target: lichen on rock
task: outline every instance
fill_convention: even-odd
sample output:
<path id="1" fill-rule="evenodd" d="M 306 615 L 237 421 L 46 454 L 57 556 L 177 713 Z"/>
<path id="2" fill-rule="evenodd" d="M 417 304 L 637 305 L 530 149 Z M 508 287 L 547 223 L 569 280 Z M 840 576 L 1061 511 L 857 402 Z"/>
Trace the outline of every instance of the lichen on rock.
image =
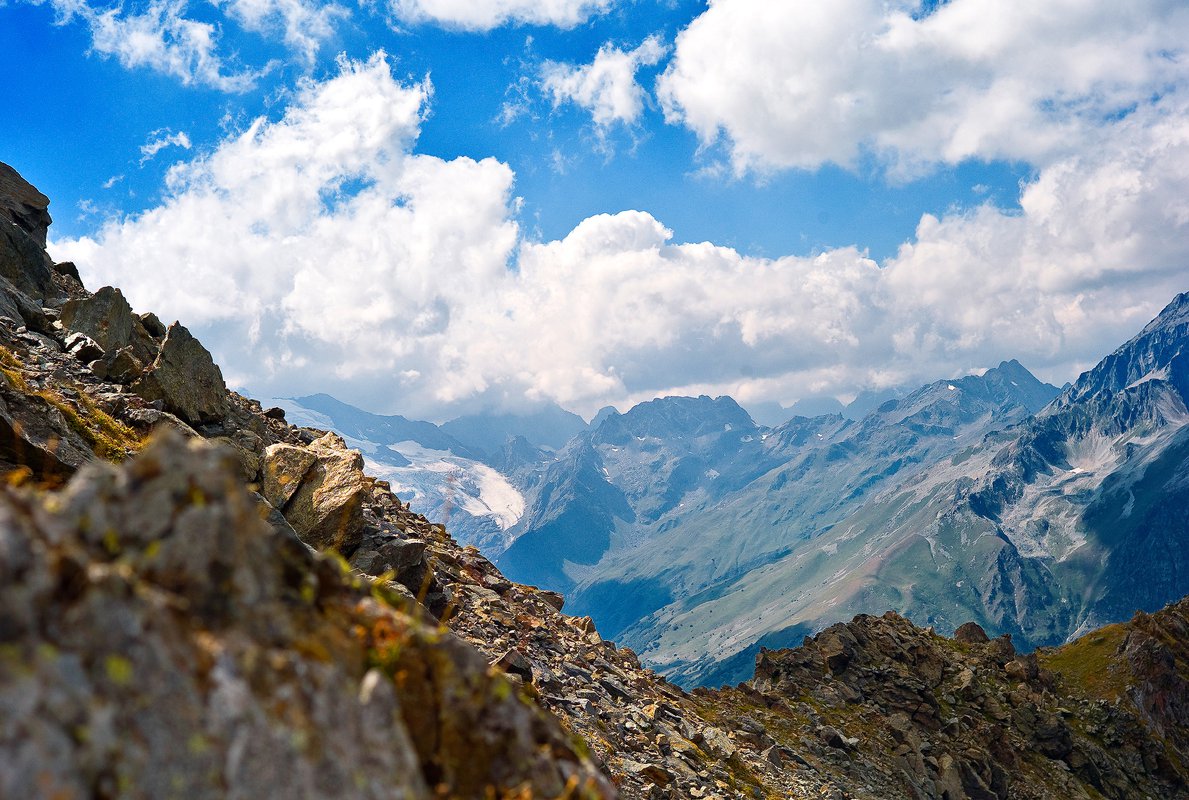
<path id="1" fill-rule="evenodd" d="M 553 720 L 508 692 L 476 651 L 374 597 L 333 559 L 317 556 L 261 519 L 256 504 L 242 488 L 235 455 L 227 449 L 165 432 L 122 468 L 96 462 L 81 470 L 61 493 L 0 489 L 0 797 L 373 797 L 380 798 L 481 797 L 523 791 L 534 796 L 558 796 L 567 785 L 583 787 L 592 798 L 612 795 Z"/>

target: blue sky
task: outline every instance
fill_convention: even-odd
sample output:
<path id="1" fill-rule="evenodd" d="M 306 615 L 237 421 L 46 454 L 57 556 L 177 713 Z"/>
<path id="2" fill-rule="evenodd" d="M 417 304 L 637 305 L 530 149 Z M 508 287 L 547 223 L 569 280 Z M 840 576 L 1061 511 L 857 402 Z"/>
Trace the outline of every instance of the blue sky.
<path id="1" fill-rule="evenodd" d="M 986 368 L 1014 356 L 1051 381 L 1066 381 L 1132 333 L 1187 281 L 1184 202 L 1188 12 L 1181 2 L 955 0 L 945 3 L 580 0 L 393 0 L 364 4 L 290 0 L 89 4 L 84 0 L 8 1 L 0 6 L 0 67 L 10 77 L 0 155 L 52 198 L 54 254 L 75 259 L 89 285 L 119 284 L 137 307 L 181 318 L 213 349 L 232 382 L 260 395 L 327 391 L 372 409 L 441 417 L 474 407 L 554 400 L 584 413 L 668 393 L 730 393 L 747 402 L 838 394 Z"/>

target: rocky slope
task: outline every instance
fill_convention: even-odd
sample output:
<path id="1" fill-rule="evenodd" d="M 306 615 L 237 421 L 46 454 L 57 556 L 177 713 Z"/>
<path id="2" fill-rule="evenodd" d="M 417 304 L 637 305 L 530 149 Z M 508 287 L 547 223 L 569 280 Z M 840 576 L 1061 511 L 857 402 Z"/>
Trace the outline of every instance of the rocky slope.
<path id="1" fill-rule="evenodd" d="M 991 640 L 974 622 L 961 626 L 952 640 L 919 628 L 892 612 L 832 626 L 793 650 L 760 652 L 754 679 L 734 689 L 696 692 L 710 715 L 725 707 L 752 714 L 752 728 L 779 753 L 824 773 L 833 774 L 858 797 L 965 798 L 1181 798 L 1189 796 L 1189 772 L 1184 737 L 1189 686 L 1186 682 L 1189 602 L 1182 601 L 1153 615 L 1138 614 L 1131 622 L 1108 627 L 1062 647 L 1024 655 L 1016 653 L 1009 635 Z"/>

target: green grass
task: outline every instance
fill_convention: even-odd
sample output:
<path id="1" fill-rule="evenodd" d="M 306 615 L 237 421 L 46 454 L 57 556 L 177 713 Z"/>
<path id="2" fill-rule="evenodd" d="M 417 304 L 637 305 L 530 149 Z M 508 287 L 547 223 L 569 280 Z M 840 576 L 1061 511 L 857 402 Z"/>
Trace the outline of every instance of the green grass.
<path id="1" fill-rule="evenodd" d="M 1114 656 L 1127 634 L 1129 628 L 1124 624 L 1113 624 L 1094 631 L 1070 643 L 1057 648 L 1039 650 L 1038 655 L 1042 667 L 1061 676 L 1067 684 L 1080 688 L 1092 697 L 1112 702 L 1124 696 L 1128 682 L 1126 671 Z"/>

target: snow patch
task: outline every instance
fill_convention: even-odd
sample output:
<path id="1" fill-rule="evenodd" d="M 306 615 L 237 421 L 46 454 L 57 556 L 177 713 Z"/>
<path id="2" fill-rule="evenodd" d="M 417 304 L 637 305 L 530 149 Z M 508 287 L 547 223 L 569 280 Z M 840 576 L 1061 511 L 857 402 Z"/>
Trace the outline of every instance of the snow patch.
<path id="1" fill-rule="evenodd" d="M 440 496 L 444 510 L 459 509 L 472 516 L 490 518 L 501 531 L 506 531 L 518 522 L 525 512 L 525 498 L 502 474 L 487 465 L 457 456 L 449 452 L 427 448 L 413 441 L 404 441 L 388 445 L 386 449 L 398 454 L 411 463 L 405 466 L 386 465 L 379 454 L 367 459 L 369 468 L 397 486 L 419 488 L 424 496 L 430 494 L 430 483 Z"/>
<path id="2" fill-rule="evenodd" d="M 1169 376 L 1168 367 L 1166 366 L 1159 369 L 1151 371 L 1127 386 L 1126 389 L 1132 389 L 1150 381 L 1159 380 L 1168 380 Z"/>

